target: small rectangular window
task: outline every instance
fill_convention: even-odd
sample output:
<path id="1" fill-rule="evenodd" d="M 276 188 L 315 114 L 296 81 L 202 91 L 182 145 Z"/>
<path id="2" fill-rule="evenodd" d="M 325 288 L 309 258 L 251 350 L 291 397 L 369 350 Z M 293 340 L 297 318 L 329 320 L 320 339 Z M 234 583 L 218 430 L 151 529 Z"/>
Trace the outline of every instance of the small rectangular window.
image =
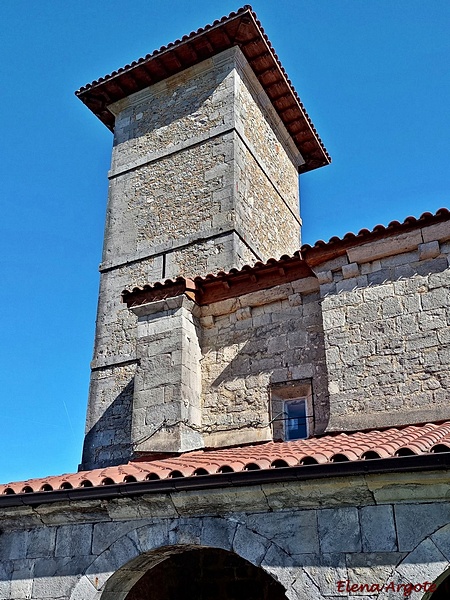
<path id="1" fill-rule="evenodd" d="M 271 417 L 273 436 L 274 441 L 304 439 L 313 434 L 314 430 L 312 393 L 311 382 L 303 380 L 274 385 L 271 389 Z"/>

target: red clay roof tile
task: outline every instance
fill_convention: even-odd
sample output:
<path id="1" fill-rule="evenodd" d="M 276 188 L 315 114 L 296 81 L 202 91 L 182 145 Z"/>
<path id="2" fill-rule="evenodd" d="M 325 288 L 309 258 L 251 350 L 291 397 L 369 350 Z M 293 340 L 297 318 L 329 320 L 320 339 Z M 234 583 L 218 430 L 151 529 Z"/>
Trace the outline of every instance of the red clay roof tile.
<path id="1" fill-rule="evenodd" d="M 206 476 L 224 472 L 242 472 L 247 470 L 297 467 L 301 465 L 322 464 L 346 461 L 354 462 L 374 458 L 386 458 L 408 454 L 422 455 L 437 452 L 450 452 L 450 422 L 432 423 L 364 432 L 329 434 L 315 438 L 285 442 L 268 442 L 257 445 L 214 450 L 200 450 L 165 459 L 131 462 L 127 464 L 89 471 L 11 483 L 0 486 L 0 494 L 19 494 L 66 489 L 130 483 L 178 477 Z"/>
<path id="2" fill-rule="evenodd" d="M 203 305 L 275 286 L 302 278 L 315 276 L 312 268 L 333 257 L 343 253 L 352 247 L 440 222 L 450 221 L 450 211 L 446 208 L 440 208 L 435 215 L 424 213 L 417 219 L 410 216 L 405 219 L 403 223 L 392 222 L 386 227 L 378 225 L 371 231 L 364 229 L 357 234 L 346 234 L 343 238 L 333 237 L 327 242 L 319 240 L 313 246 L 305 245 L 292 256 L 283 255 L 279 260 L 271 258 L 265 263 L 258 261 L 253 266 L 245 265 L 240 270 L 232 269 L 227 273 L 221 272 L 191 279 L 178 278 L 155 283 L 130 290 L 123 290 L 122 297 L 129 308 L 149 302 L 163 299 L 184 293 L 195 299 L 198 304 Z M 229 286 L 224 286 L 225 281 Z"/>
<path id="3" fill-rule="evenodd" d="M 356 234 L 350 232 L 346 234 L 341 238 L 334 236 L 327 242 L 320 240 L 316 241 L 313 246 L 306 244 L 302 246 L 300 251 L 301 257 L 305 259 L 309 266 L 314 266 L 336 255 L 344 253 L 348 248 L 360 245 L 430 225 L 441 222 L 450 220 L 450 211 L 446 208 L 439 208 L 434 215 L 429 212 L 425 212 L 418 218 L 409 215 L 402 223 L 395 221 L 390 222 L 387 227 L 382 225 L 375 226 L 371 231 L 367 229 L 362 229 Z"/>
<path id="4" fill-rule="evenodd" d="M 303 172 L 329 164 L 331 160 L 300 99 L 280 62 L 257 17 L 251 7 L 247 5 L 230 15 L 185 36 L 122 68 L 79 89 L 76 94 L 109 129 L 113 130 L 115 117 L 108 109 L 108 105 L 169 77 L 234 46 L 239 46 L 284 124 L 305 160 L 305 164 L 299 167 L 299 171 Z"/>

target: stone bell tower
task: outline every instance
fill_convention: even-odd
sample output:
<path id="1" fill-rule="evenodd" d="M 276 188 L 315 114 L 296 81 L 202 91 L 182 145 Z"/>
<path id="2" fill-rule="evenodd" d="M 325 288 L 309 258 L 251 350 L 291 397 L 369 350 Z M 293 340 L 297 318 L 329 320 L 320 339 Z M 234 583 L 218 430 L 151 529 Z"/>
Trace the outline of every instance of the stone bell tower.
<path id="1" fill-rule="evenodd" d="M 134 457 L 139 448 L 139 428 L 135 424 L 140 407 L 136 389 L 136 373 L 142 357 L 138 355 L 136 317 L 121 301 L 121 290 L 171 278 L 204 275 L 290 254 L 299 248 L 301 224 L 299 213 L 298 174 L 329 163 L 329 158 L 252 10 L 245 8 L 79 90 L 76 95 L 114 132 L 114 140 L 103 253 L 95 343 L 82 469 L 121 463 Z M 145 451 L 183 451 L 202 446 L 200 408 L 193 405 L 190 414 L 197 431 L 173 444 L 145 445 Z M 153 381 L 170 368 L 155 360 L 144 378 Z M 191 356 L 201 353 L 198 347 L 188 350 Z M 174 386 L 175 394 L 182 394 L 182 387 Z M 184 325 L 180 319 L 180 344 Z"/>

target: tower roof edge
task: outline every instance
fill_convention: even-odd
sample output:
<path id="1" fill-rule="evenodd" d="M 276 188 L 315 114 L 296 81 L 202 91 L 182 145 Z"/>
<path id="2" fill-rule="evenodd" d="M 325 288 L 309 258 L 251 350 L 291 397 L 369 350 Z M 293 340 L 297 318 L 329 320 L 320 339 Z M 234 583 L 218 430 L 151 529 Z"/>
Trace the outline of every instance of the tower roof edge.
<path id="1" fill-rule="evenodd" d="M 111 73 L 80 88 L 75 94 L 112 132 L 115 118 L 108 106 L 113 103 L 212 57 L 217 54 L 234 46 L 238 46 L 241 50 L 287 130 L 306 161 L 299 169 L 301 173 L 329 164 L 331 159 L 301 101 L 278 58 L 256 15 L 248 4 L 236 11 L 151 53 Z"/>

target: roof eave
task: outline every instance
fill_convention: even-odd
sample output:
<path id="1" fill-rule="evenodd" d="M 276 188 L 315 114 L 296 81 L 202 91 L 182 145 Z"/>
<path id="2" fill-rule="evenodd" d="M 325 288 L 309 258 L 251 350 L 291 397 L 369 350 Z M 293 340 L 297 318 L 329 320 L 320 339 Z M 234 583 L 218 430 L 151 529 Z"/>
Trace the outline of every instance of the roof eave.
<path id="1" fill-rule="evenodd" d="M 0 507 L 31 506 L 71 501 L 106 500 L 152 494 L 237 487 L 276 483 L 303 481 L 333 477 L 342 477 L 374 474 L 438 471 L 450 469 L 450 452 L 420 455 L 331 463 L 316 465 L 307 465 L 270 469 L 178 478 L 130 483 L 125 483 L 73 489 L 5 495 L 0 496 Z"/>
<path id="2" fill-rule="evenodd" d="M 113 132 L 115 118 L 108 108 L 110 104 L 182 71 L 233 46 L 239 46 L 303 157 L 306 163 L 299 167 L 300 174 L 329 164 L 331 160 L 293 86 L 279 60 L 259 21 L 250 6 L 246 6 L 235 13 L 163 47 L 107 76 L 81 88 L 76 93 L 80 100 Z"/>

